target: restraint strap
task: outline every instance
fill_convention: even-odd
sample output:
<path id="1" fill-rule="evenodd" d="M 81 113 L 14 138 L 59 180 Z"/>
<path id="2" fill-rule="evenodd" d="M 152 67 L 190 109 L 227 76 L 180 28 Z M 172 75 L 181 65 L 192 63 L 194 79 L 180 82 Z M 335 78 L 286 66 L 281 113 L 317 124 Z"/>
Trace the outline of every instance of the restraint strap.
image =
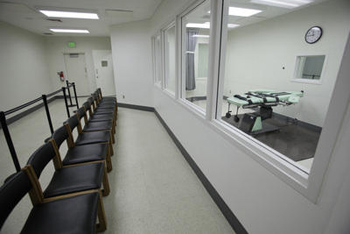
<path id="1" fill-rule="evenodd" d="M 249 99 L 240 95 L 234 95 L 234 97 L 239 99 L 242 100 L 246 101 L 250 104 L 253 104 L 253 102 Z"/>
<path id="2" fill-rule="evenodd" d="M 267 103 L 268 102 L 266 98 L 263 94 L 255 93 L 254 93 L 249 92 L 245 94 L 255 97 L 257 97 L 263 99 L 263 103 Z"/>

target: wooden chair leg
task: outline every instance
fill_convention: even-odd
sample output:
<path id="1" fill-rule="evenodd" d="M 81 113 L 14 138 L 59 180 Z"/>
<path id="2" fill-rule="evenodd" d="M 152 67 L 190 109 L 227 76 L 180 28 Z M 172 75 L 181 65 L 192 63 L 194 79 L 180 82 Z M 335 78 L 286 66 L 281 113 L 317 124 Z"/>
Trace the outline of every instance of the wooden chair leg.
<path id="1" fill-rule="evenodd" d="M 113 171 L 112 170 L 113 168 L 111 158 L 109 151 L 110 150 L 108 150 L 106 158 L 106 162 L 107 172 Z"/>
<path id="2" fill-rule="evenodd" d="M 107 223 L 106 216 L 104 208 L 104 206 L 102 198 L 101 191 L 99 191 L 100 197 L 99 195 L 98 210 L 98 218 L 99 222 L 96 227 L 98 233 L 99 232 L 104 232 L 107 228 Z"/>
<path id="3" fill-rule="evenodd" d="M 110 191 L 110 187 L 108 177 L 106 165 L 104 165 L 103 182 L 102 180 L 103 184 L 103 196 L 105 196 L 109 195 Z"/>
<path id="4" fill-rule="evenodd" d="M 112 143 L 109 142 L 110 154 L 112 157 L 114 154 L 114 152 Z"/>

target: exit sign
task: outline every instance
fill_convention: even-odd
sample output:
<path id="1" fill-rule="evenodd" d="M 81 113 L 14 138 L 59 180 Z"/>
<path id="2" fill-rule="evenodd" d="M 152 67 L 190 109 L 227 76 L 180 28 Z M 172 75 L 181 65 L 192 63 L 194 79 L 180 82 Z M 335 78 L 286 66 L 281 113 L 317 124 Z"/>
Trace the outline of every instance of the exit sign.
<path id="1" fill-rule="evenodd" d="M 76 43 L 74 42 L 68 42 L 68 47 L 71 48 L 75 48 L 76 47 Z"/>

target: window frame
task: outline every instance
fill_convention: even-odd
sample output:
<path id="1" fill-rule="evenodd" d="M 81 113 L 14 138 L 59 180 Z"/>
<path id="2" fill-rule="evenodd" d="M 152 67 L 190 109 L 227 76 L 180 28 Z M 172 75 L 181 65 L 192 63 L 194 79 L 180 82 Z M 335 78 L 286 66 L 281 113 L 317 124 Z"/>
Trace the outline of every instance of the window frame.
<path id="1" fill-rule="evenodd" d="M 197 0 L 192 3 L 187 9 L 180 13 L 177 17 L 177 24 L 178 28 L 177 33 L 178 33 L 177 37 L 178 41 L 178 56 L 177 60 L 179 65 L 178 68 L 178 73 L 180 76 L 178 87 L 179 88 L 178 97 L 179 103 L 189 110 L 194 113 L 202 119 L 207 118 L 208 103 L 211 103 L 208 91 L 210 89 L 209 84 L 211 67 L 210 65 L 211 59 L 211 55 L 210 51 L 208 55 L 208 67 L 207 88 L 206 92 L 207 94 L 207 98 L 206 109 L 203 109 L 197 105 L 187 100 L 186 99 L 186 90 L 185 86 L 186 82 L 186 70 L 184 69 L 186 60 L 185 62 L 184 56 L 186 49 L 183 43 L 185 40 L 185 33 L 183 33 L 183 27 L 187 27 L 183 23 L 183 18 L 189 14 L 202 4 L 208 0 Z M 212 27 L 210 29 L 210 36 L 208 44 L 209 49 L 210 50 L 211 38 L 212 34 Z M 213 1 L 209 0 L 211 8 L 213 5 Z M 210 17 L 210 22 L 212 26 L 212 22 L 213 17 Z"/>
<path id="2" fill-rule="evenodd" d="M 237 129 L 230 126 L 219 118 L 218 111 L 223 107 L 219 107 L 219 97 L 222 98 L 223 91 L 225 68 L 225 61 L 226 59 L 225 52 L 227 36 L 227 29 L 224 28 L 228 21 L 228 15 L 224 14 L 224 9 L 228 9 L 229 1 L 225 0 L 212 0 L 218 7 L 212 10 L 212 17 L 218 22 L 223 22 L 219 27 L 221 32 L 212 36 L 216 44 L 212 43 L 210 51 L 214 52 L 213 57 L 220 58 L 218 72 L 216 76 L 214 71 L 212 84 L 213 88 L 212 96 L 213 102 L 207 111 L 212 117 L 208 119 L 213 123 L 210 126 L 226 139 L 234 145 L 240 148 L 275 175 L 315 204 L 317 202 L 327 168 L 337 142 L 337 136 L 340 132 L 344 119 L 349 114 L 347 109 L 350 92 L 345 87 L 350 87 L 350 81 L 346 78 L 346 74 L 341 75 L 342 69 L 346 70 L 346 64 L 344 64 L 344 55 L 340 67 L 334 89 L 332 94 L 323 129 L 321 133 L 314 157 L 314 161 L 309 173 L 303 171 L 302 167 L 292 163 L 285 157 L 280 157 L 280 153 L 267 146 L 263 145 L 261 142 Z M 327 62 L 325 57 L 322 73 L 323 73 Z M 349 50 L 350 34 L 347 41 L 347 49 Z M 219 26 L 213 24 L 214 28 Z M 220 31 L 217 27 L 215 31 Z"/>
<path id="3" fill-rule="evenodd" d="M 338 140 L 337 135 L 341 134 L 341 130 L 344 122 L 350 118 L 350 111 L 349 107 L 350 93 L 348 89 L 350 86 L 350 81 L 347 76 L 349 72 L 346 64 L 349 60 L 350 52 L 350 35 L 349 35 L 336 80 L 322 131 L 315 154 L 313 165 L 308 173 L 303 169 L 280 156 L 278 152 L 269 147 L 264 145 L 256 139 L 229 125 L 218 118 L 218 112 L 222 107 L 218 105 L 223 93 L 224 73 L 225 62 L 226 58 L 225 53 L 227 34 L 227 30 L 222 27 L 228 24 L 228 16 L 223 14 L 224 9 L 228 8 L 229 0 L 210 0 L 211 7 L 209 56 L 206 112 L 197 109 L 195 105 L 191 103 L 184 98 L 183 62 L 183 47 L 182 18 L 204 2 L 206 0 L 197 0 L 191 2 L 185 10 L 177 14 L 175 26 L 176 36 L 176 75 L 175 102 L 186 109 L 220 136 L 234 146 L 240 149 L 271 173 L 304 196 L 313 203 L 317 203 L 324 177 Z M 328 56 L 326 56 L 321 76 L 325 71 Z M 163 88 L 164 93 L 172 97 L 175 97 L 169 93 Z M 160 39 L 164 40 L 162 30 Z M 162 48 L 162 55 L 165 49 Z M 294 73 L 290 75 L 294 78 Z"/>
<path id="4" fill-rule="evenodd" d="M 293 82 L 295 82 L 307 84 L 319 84 L 319 85 L 323 83 L 323 78 L 325 69 L 326 69 L 327 60 L 328 56 L 325 54 L 306 54 L 308 55 L 302 54 L 304 55 L 296 55 L 295 58 L 295 63 L 294 72 L 292 75 L 293 78 L 290 80 Z M 325 56 L 323 64 L 321 73 L 320 78 L 316 80 L 300 78 L 301 77 L 297 77 L 298 69 L 298 57 L 315 57 L 317 56 Z"/>
<path id="5" fill-rule="evenodd" d="M 167 69 L 165 60 L 166 56 L 166 54 L 165 47 L 166 49 L 165 40 L 165 35 L 166 31 L 173 27 L 175 28 L 175 63 L 176 63 L 177 60 L 177 53 L 176 55 L 177 47 L 177 37 L 176 32 L 177 34 L 176 20 L 171 20 L 171 22 L 161 29 L 162 47 L 162 66 L 163 74 L 162 72 L 163 80 L 163 90 L 165 93 L 173 98 L 176 98 L 177 88 L 177 82 L 178 78 L 177 73 L 177 68 L 176 64 L 175 65 L 175 84 L 174 89 L 175 87 L 174 93 L 173 91 L 168 89 L 166 83 L 167 85 L 167 74 L 166 76 Z"/>
<path id="6" fill-rule="evenodd" d="M 161 90 L 163 85 L 163 81 L 162 60 L 163 62 L 162 55 L 162 41 L 161 32 L 158 31 L 158 32 L 154 34 L 151 38 L 152 42 L 152 50 L 153 76 L 153 80 L 154 86 L 160 88 Z M 159 64 L 157 64 L 157 54 L 156 41 L 159 36 L 160 43 L 159 46 L 160 51 L 159 56 Z M 158 80 L 158 75 L 160 76 Z M 159 70 L 159 71 L 156 70 L 160 69 Z"/>

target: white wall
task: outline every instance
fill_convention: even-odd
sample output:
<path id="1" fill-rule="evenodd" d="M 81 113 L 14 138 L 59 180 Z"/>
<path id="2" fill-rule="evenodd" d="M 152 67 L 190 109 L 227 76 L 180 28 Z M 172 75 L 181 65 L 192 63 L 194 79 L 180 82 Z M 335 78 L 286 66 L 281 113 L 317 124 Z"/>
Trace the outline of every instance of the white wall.
<path id="1" fill-rule="evenodd" d="M 109 37 L 47 37 L 46 42 L 49 65 L 50 77 L 54 85 L 55 90 L 59 89 L 63 86 L 65 86 L 65 82 L 61 82 L 56 72 L 63 71 L 66 76 L 67 74 L 66 68 L 64 60 L 64 53 L 85 53 L 86 64 L 87 72 L 87 76 L 89 84 L 90 93 L 96 90 L 96 84 L 93 59 L 92 54 L 92 50 L 111 50 L 111 45 Z M 76 43 L 76 48 L 68 48 L 68 42 L 72 41 Z M 79 95 L 79 87 L 77 87 L 77 95 Z M 69 80 L 70 82 L 74 82 L 74 80 Z"/>
<path id="2" fill-rule="evenodd" d="M 151 39 L 150 20 L 146 20 L 126 24 L 111 26 L 111 38 L 113 61 L 117 97 L 120 103 L 135 104 L 145 106 L 153 106 L 153 98 L 152 93 L 153 85 L 152 64 Z"/>
<path id="3" fill-rule="evenodd" d="M 270 89 L 280 91 L 305 91 L 305 95 L 296 106 L 274 108 L 275 112 L 281 113 L 318 126 L 323 126 L 330 99 L 334 86 L 350 27 L 350 1 L 344 1 L 329 1 L 278 17 L 248 26 L 231 30 L 228 37 L 226 55 L 225 94 L 229 96 L 229 89 L 233 94 L 242 94 L 251 89 Z M 300 83 L 292 81 L 295 69 L 296 57 L 302 55 L 326 55 L 325 67 L 321 79 L 321 84 Z M 321 26 L 324 32 L 319 42 L 311 45 L 305 42 L 304 35 L 309 28 L 316 25 Z"/>
<path id="4" fill-rule="evenodd" d="M 0 72 L 1 70 L 0 79 L 0 110 L 6 111 L 24 103 L 39 97 L 43 94 L 53 91 L 53 86 L 49 74 L 48 64 L 44 37 L 32 33 L 0 21 Z"/>
<path id="5" fill-rule="evenodd" d="M 220 134 L 204 119 L 191 112 L 181 104 L 157 88 L 154 88 L 154 104 L 156 109 L 174 133 L 221 196 L 249 233 L 268 234 L 291 234 L 348 233 L 350 229 L 349 220 L 350 207 L 348 202 L 350 194 L 350 183 L 349 179 L 350 163 L 347 153 L 350 149 L 349 143 L 350 125 L 350 113 L 346 117 L 328 168 L 319 197 L 318 202 L 314 204 L 252 158 L 247 150 L 234 141 L 228 141 Z M 191 1 L 164 1 L 157 11 L 152 19 L 153 25 L 152 31 L 157 31 L 164 22 L 168 22 L 181 9 Z M 348 52 L 345 64 L 350 62 Z M 309 25 L 302 29 L 304 33 Z M 349 76 L 349 69 L 344 76 Z M 338 22 L 331 23 L 336 26 Z M 327 27 L 327 31 L 332 29 Z"/>

